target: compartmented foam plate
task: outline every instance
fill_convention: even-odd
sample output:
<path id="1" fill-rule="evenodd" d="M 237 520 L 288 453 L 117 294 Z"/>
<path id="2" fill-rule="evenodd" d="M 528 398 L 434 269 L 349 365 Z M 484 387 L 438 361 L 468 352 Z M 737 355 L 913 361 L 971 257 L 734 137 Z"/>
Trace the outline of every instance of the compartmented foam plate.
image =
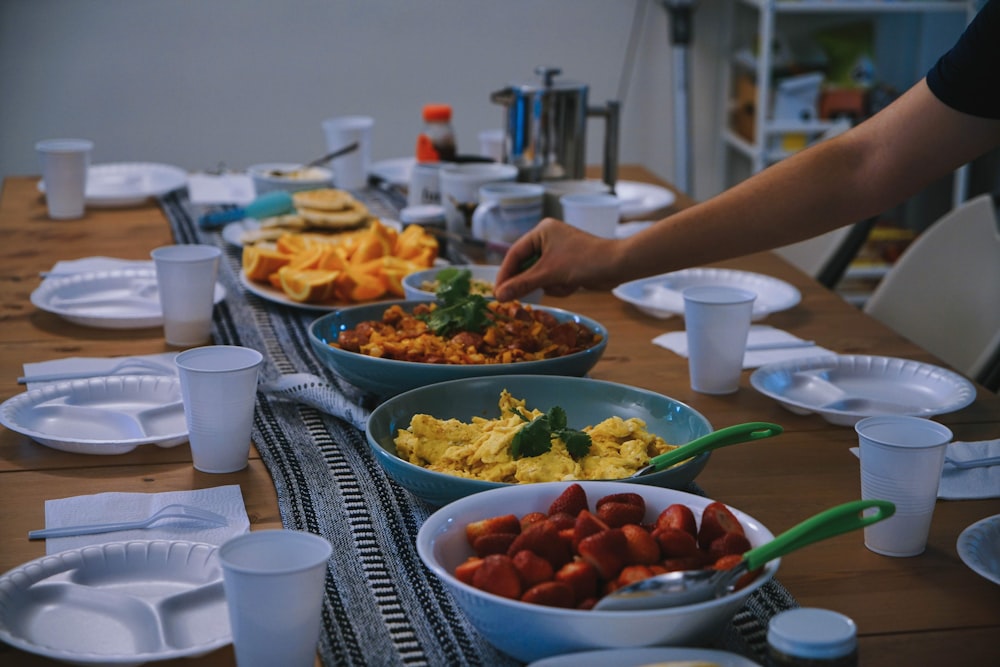
<path id="1" fill-rule="evenodd" d="M 75 664 L 116 665 L 138 665 L 150 661 L 203 655 L 232 642 L 217 546 L 183 541 L 153 540 L 108 543 L 64 551 L 28 562 L 0 576 L 0 640 L 24 651 Z"/>
<path id="2" fill-rule="evenodd" d="M 19 394 L 0 404 L 0 424 L 51 448 L 74 453 L 93 454 L 122 454 L 145 444 L 154 444 L 161 447 L 172 447 L 187 441 L 188 437 L 179 378 L 175 376 L 121 375 L 99 377 L 55 383 Z"/>

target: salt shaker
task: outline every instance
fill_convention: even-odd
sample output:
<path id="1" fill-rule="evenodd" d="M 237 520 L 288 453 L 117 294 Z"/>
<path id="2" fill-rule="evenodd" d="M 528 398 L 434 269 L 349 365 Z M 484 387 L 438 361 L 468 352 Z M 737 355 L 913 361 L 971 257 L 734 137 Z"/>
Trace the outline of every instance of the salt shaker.
<path id="1" fill-rule="evenodd" d="M 815 608 L 796 608 L 779 613 L 770 620 L 767 634 L 769 667 L 857 667 L 858 663 L 856 624 L 848 617 L 830 610 Z"/>

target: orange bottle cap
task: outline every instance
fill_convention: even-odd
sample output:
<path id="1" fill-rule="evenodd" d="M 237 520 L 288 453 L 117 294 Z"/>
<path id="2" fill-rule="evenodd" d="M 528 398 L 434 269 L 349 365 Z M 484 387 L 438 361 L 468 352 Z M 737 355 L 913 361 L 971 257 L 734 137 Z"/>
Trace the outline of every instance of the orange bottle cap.
<path id="1" fill-rule="evenodd" d="M 425 122 L 448 122 L 451 120 L 452 110 L 451 106 L 447 104 L 428 104 L 423 107 L 423 118 Z"/>

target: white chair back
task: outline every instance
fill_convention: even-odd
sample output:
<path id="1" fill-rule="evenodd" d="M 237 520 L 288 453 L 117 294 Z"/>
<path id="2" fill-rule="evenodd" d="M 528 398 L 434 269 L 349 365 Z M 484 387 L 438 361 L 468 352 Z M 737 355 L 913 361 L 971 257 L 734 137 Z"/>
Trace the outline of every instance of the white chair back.
<path id="1" fill-rule="evenodd" d="M 962 204 L 935 222 L 908 247 L 880 283 L 864 307 L 864 311 L 930 352 L 955 369 L 976 380 L 982 380 L 1000 343 L 1000 236 L 994 203 L 991 195 L 981 195 Z"/>

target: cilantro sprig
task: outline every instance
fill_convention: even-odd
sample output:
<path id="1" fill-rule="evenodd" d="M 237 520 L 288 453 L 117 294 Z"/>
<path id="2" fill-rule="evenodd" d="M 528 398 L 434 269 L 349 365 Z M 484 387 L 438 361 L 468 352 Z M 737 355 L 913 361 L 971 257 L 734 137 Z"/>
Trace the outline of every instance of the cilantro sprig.
<path id="1" fill-rule="evenodd" d="M 491 323 L 486 297 L 471 293 L 471 272 L 467 269 L 459 269 L 449 267 L 437 272 L 438 285 L 435 293 L 439 302 L 434 311 L 419 316 L 435 334 L 447 337 L 461 331 L 482 333 Z"/>
<path id="2" fill-rule="evenodd" d="M 591 445 L 590 435 L 585 432 L 568 427 L 565 409 L 554 405 L 548 412 L 529 420 L 520 410 L 514 410 L 526 423 L 515 434 L 511 444 L 512 456 L 516 458 L 539 456 L 551 450 L 553 436 L 562 440 L 572 458 L 578 459 L 587 454 Z"/>

